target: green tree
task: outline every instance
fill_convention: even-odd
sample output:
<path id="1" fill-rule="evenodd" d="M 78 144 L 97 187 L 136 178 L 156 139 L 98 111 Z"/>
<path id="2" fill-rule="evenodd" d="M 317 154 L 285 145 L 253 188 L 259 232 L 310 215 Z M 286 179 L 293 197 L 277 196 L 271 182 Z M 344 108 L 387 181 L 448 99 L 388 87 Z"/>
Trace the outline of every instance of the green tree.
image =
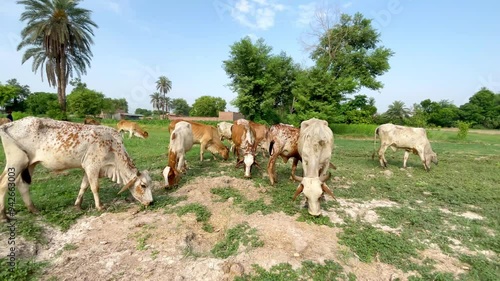
<path id="1" fill-rule="evenodd" d="M 191 111 L 191 107 L 188 104 L 186 100 L 181 98 L 176 98 L 178 99 L 174 99 L 173 98 L 171 107 L 172 109 L 174 114 L 184 116 L 189 116 L 189 112 Z"/>
<path id="2" fill-rule="evenodd" d="M 161 103 L 161 94 L 158 92 L 156 92 L 150 95 L 151 100 L 150 101 L 152 104 L 154 110 L 155 108 L 158 112 L 160 111 Z"/>
<path id="3" fill-rule="evenodd" d="M 140 114 L 145 116 L 147 117 L 152 115 L 152 111 L 147 109 L 139 108 L 137 108 L 134 113 L 136 114 Z"/>
<path id="4" fill-rule="evenodd" d="M 373 123 L 373 116 L 377 112 L 377 108 L 375 106 L 375 102 L 374 98 L 369 98 L 365 95 L 355 95 L 353 99 L 349 99 L 343 106 L 344 113 L 345 117 L 345 123 L 364 124 L 368 124 Z"/>
<path id="5" fill-rule="evenodd" d="M 248 118 L 254 120 L 262 119 L 263 113 L 261 109 L 261 105 L 269 105 L 265 102 L 267 90 L 270 84 L 268 80 L 269 76 L 266 72 L 267 67 L 269 63 L 271 47 L 267 46 L 262 39 L 257 40 L 255 45 L 249 37 L 245 37 L 231 46 L 230 55 L 229 59 L 223 62 L 223 66 L 231 81 L 229 84 L 230 89 L 237 93 L 237 97 L 231 102 L 234 106 L 238 107 L 239 111 Z M 195 106 L 193 103 L 193 111 Z"/>
<path id="6" fill-rule="evenodd" d="M 313 68 L 307 70 L 308 74 L 305 76 L 312 81 L 301 81 L 294 93 L 297 100 L 296 107 L 302 110 L 297 110 L 301 116 L 299 119 L 305 119 L 318 115 L 318 109 L 326 108 L 327 112 L 321 115 L 327 116 L 326 120 L 334 122 L 336 117 L 341 113 L 338 104 L 349 94 L 357 93 L 363 87 L 373 90 L 381 89 L 384 85 L 376 79 L 390 69 L 389 58 L 394 54 L 391 50 L 380 45 L 380 34 L 371 26 L 371 20 L 364 18 L 362 14 L 357 13 L 353 16 L 344 14 L 340 15 L 340 20 L 330 28 L 330 24 L 325 24 L 323 20 L 319 18 L 323 31 L 318 39 L 318 44 L 312 48 L 311 58 L 316 62 Z"/>
<path id="7" fill-rule="evenodd" d="M 85 87 L 75 87 L 72 91 L 67 97 L 68 107 L 68 111 L 73 114 L 75 114 L 79 117 L 83 117 L 87 115 L 98 115 L 103 110 L 104 106 L 104 101 L 105 97 L 102 93 L 89 89 Z"/>
<path id="8" fill-rule="evenodd" d="M 466 103 L 460 107 L 461 115 L 463 121 L 468 122 L 475 124 L 480 125 L 486 128 L 500 128 L 500 94 L 496 94 L 488 89 L 483 87 L 470 98 L 468 103 Z"/>
<path id="9" fill-rule="evenodd" d="M 58 99 L 62 111 L 66 113 L 66 89 L 68 82 L 68 77 L 72 77 L 74 72 L 79 75 L 86 74 L 86 68 L 90 66 L 92 54 L 90 47 L 93 43 L 93 29 L 98 27 L 91 19 L 91 11 L 78 7 L 80 0 L 19 0 L 18 4 L 24 5 L 25 9 L 19 20 L 27 22 L 25 27 L 21 32 L 21 42 L 16 49 L 20 50 L 27 47 L 22 59 L 22 63 L 33 58 L 32 70 L 35 72 L 40 69 L 43 79 L 43 71 L 45 67 L 46 76 L 50 86 L 57 86 Z"/>
<path id="10" fill-rule="evenodd" d="M 394 101 L 390 106 L 389 104 L 388 110 L 384 113 L 393 123 L 403 125 L 401 124 L 405 124 L 405 120 L 409 117 L 410 110 L 406 107 L 404 102 L 400 101 Z"/>
<path id="11" fill-rule="evenodd" d="M 10 85 L 2 85 L 0 82 L 0 106 L 3 107 L 4 107 L 17 96 L 18 91 L 17 90 L 14 86 Z"/>
<path id="12" fill-rule="evenodd" d="M 58 106 L 57 100 L 58 102 L 57 94 L 53 93 L 40 92 L 36 92 L 27 97 L 26 102 L 26 110 L 29 114 L 36 115 L 41 115 L 46 114 L 50 110 L 57 110 L 59 107 L 53 108 L 54 105 Z"/>
<path id="13" fill-rule="evenodd" d="M 219 111 L 225 111 L 226 105 L 226 101 L 219 97 L 206 96 L 202 96 L 197 98 L 193 104 L 192 109 L 190 113 L 191 116 L 216 117 L 218 116 Z"/>
<path id="14" fill-rule="evenodd" d="M 13 99 L 7 102 L 7 103 L 10 109 L 14 111 L 25 111 L 25 101 L 27 98 L 31 93 L 28 85 L 22 85 L 16 80 L 18 79 L 11 79 L 7 80 L 7 85 L 14 87 L 15 91 L 15 97 L 11 98 Z"/>
<path id="15" fill-rule="evenodd" d="M 162 105 L 163 112 L 166 113 L 168 112 L 168 100 L 166 96 L 167 93 L 171 90 L 172 86 L 172 82 L 165 76 L 160 76 L 156 82 L 156 87 L 159 92 L 163 94 L 163 99 L 159 99 Z"/>

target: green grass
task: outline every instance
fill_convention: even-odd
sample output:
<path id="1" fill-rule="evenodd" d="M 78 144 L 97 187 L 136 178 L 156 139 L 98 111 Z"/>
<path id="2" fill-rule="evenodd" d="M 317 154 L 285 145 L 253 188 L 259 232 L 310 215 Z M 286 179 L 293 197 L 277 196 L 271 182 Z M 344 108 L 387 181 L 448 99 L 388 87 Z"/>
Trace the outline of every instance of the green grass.
<path id="1" fill-rule="evenodd" d="M 328 185 L 338 198 L 360 202 L 375 200 L 390 200 L 398 203 L 398 208 L 378 208 L 374 210 L 380 218 L 379 223 L 400 229 L 400 235 L 384 232 L 365 223 L 347 219 L 342 206 L 332 201 L 321 204 L 324 210 L 334 211 L 347 222 L 342 225 L 333 224 L 328 217 L 311 218 L 301 204 L 302 195 L 294 202 L 292 198 L 298 184 L 289 180 L 291 161 L 286 165 L 277 160 L 277 184 L 270 187 L 268 178 L 262 178 L 262 171 L 252 170 L 252 179 L 260 197 L 250 200 L 236 189 L 228 187 L 213 188 L 211 192 L 215 201 L 224 201 L 232 197 L 234 203 L 245 215 L 260 211 L 263 215 L 278 212 L 297 217 L 299 221 L 341 228 L 340 240 L 365 261 L 372 263 L 377 254 L 380 260 L 406 270 L 412 269 L 419 273 L 415 280 L 454 280 L 449 275 L 435 271 L 432 259 L 423 264 L 405 263 L 418 255 L 419 250 L 428 248 L 430 243 L 438 245 L 445 253 L 466 263 L 471 269 L 458 280 L 493 280 L 490 276 L 498 276 L 500 259 L 460 253 L 449 247 L 453 238 L 471 251 L 489 251 L 499 255 L 500 243 L 500 213 L 498 209 L 500 202 L 500 135 L 483 135 L 470 132 L 464 141 L 456 139 L 456 133 L 442 130 L 428 130 L 434 151 L 438 154 L 439 166 L 432 165 L 431 172 L 425 172 L 417 156 L 410 156 L 407 170 L 401 170 L 404 152 L 387 150 L 388 169 L 393 173 L 391 177 L 383 176 L 377 160 L 372 160 L 374 126 L 334 125 L 335 145 L 332 161 L 339 169 L 332 173 L 341 180 L 329 181 Z M 79 217 L 97 215 L 103 213 L 95 210 L 92 194 L 89 189 L 84 196 L 82 207 L 83 211 L 76 211 L 73 207 L 83 174 L 79 169 L 62 174 L 49 173 L 45 168 L 37 166 L 30 189 L 32 200 L 41 213 L 36 216 L 27 212 L 20 196 L 16 196 L 17 234 L 38 243 L 46 243 L 42 225 L 48 224 L 66 231 Z M 147 211 L 163 210 L 181 215 L 193 212 L 206 231 L 214 231 L 209 223 L 210 213 L 206 207 L 200 204 L 189 204 L 179 207 L 179 203 L 186 200 L 186 196 L 176 197 L 174 192 L 196 177 L 203 176 L 218 176 L 222 170 L 225 175 L 242 178 L 242 169 L 234 169 L 234 157 L 230 157 L 231 166 L 220 160 L 199 162 L 199 146 L 195 145 L 186 155 L 190 169 L 182 178 L 179 186 L 166 190 L 162 189 L 154 191 L 155 204 L 140 210 Z M 168 145 L 167 120 L 139 121 L 151 135 L 147 140 L 125 137 L 124 142 L 127 150 L 139 170 L 149 170 L 153 180 L 164 182 L 161 172 L 167 162 L 166 152 Z M 117 195 L 121 187 L 107 179 L 101 179 L 100 197 L 108 212 L 122 212 L 139 203 L 132 198 L 129 192 Z M 483 220 L 472 220 L 457 215 L 465 212 L 472 212 L 482 216 Z M 5 166 L 4 152 L 0 148 L 0 165 Z M 268 159 L 257 156 L 264 170 Z M 0 231 L 7 232 L 6 226 L 1 226 Z M 439 209 L 446 209 L 453 213 L 444 213 Z M 213 158 L 208 151 L 204 158 Z M 225 247 L 230 249 L 232 244 L 228 242 Z M 303 173 L 299 164 L 298 175 Z M 267 280 L 263 278 L 250 280 Z"/>
<path id="2" fill-rule="evenodd" d="M 246 223 L 239 224 L 232 228 L 228 230 L 225 234 L 224 240 L 218 242 L 213 248 L 211 252 L 215 257 L 222 258 L 226 258 L 232 255 L 236 254 L 241 244 L 242 245 L 247 246 L 247 250 L 257 247 L 262 247 L 264 243 L 258 236 L 257 229 L 251 227 Z"/>
<path id="3" fill-rule="evenodd" d="M 0 280 L 11 281 L 27 280 L 28 281 L 34 280 L 38 280 L 42 273 L 42 268 L 48 263 L 42 262 L 36 262 L 32 260 L 21 259 L 16 261 L 16 264 L 12 272 L 8 270 L 11 268 L 6 258 L 2 258 L 0 261 Z"/>
<path id="4" fill-rule="evenodd" d="M 321 281 L 340 280 L 352 281 L 356 280 L 356 276 L 352 274 L 345 274 L 341 265 L 331 260 L 326 260 L 323 265 L 306 260 L 302 262 L 301 267 L 295 270 L 292 267 L 289 263 L 283 263 L 273 266 L 268 270 L 266 270 L 261 266 L 254 264 L 253 266 L 254 274 L 246 274 L 240 277 L 235 278 L 236 281 L 252 281 L 265 280 L 282 281 L 305 280 Z"/>

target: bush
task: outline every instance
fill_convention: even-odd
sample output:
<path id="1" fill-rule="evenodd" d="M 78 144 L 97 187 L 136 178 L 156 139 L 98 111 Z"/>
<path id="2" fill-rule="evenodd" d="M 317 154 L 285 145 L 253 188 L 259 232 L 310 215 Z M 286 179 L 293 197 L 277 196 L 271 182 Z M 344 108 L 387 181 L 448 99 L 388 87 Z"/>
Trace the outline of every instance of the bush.
<path id="1" fill-rule="evenodd" d="M 30 114 L 23 112 L 12 112 L 12 116 L 14 121 L 17 120 L 21 119 L 28 116 L 32 116 Z"/>
<path id="2" fill-rule="evenodd" d="M 467 122 L 459 121 L 457 122 L 457 126 L 459 130 L 457 135 L 458 139 L 460 139 L 462 140 L 466 138 L 468 134 L 469 129 L 471 124 Z"/>

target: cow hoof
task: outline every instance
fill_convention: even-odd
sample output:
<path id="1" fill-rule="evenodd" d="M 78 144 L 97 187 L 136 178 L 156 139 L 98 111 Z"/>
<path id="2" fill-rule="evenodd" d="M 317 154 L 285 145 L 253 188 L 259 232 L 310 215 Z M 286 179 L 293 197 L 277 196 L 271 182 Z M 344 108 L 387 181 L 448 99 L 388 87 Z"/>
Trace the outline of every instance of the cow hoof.
<path id="1" fill-rule="evenodd" d="M 81 206 L 79 205 L 75 205 L 74 208 L 77 212 L 81 212 L 82 210 Z"/>
<path id="2" fill-rule="evenodd" d="M 31 212 L 33 214 L 37 214 L 41 213 L 33 206 L 29 206 L 31 207 L 28 207 L 29 212 Z"/>

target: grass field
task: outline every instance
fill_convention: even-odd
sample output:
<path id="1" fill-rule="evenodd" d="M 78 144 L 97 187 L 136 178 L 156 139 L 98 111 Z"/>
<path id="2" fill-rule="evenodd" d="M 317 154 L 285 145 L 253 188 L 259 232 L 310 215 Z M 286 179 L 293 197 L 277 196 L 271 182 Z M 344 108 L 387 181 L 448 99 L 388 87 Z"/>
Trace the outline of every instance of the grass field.
<path id="1" fill-rule="evenodd" d="M 220 200 L 234 199 L 234 204 L 249 214 L 260 211 L 264 214 L 283 212 L 290 216 L 298 215 L 298 220 L 340 229 L 339 243 L 346 246 L 364 262 L 369 263 L 377 261 L 393 265 L 404 271 L 415 271 L 415 276 L 410 280 L 498 280 L 500 273 L 500 135 L 470 133 L 465 141 L 459 141 L 454 131 L 431 131 L 429 135 L 434 150 L 438 155 L 440 165 L 432 167 L 430 172 L 425 172 L 417 156 L 410 156 L 408 170 L 402 170 L 403 152 L 387 151 L 388 171 L 383 176 L 377 160 L 372 160 L 373 142 L 373 126 L 357 130 L 346 127 L 337 130 L 343 134 L 335 134 L 335 149 L 332 160 L 338 169 L 328 184 L 339 199 L 365 203 L 374 200 L 389 200 L 399 207 L 376 207 L 375 211 L 379 218 L 379 222 L 398 231 L 385 231 L 359 218 L 352 218 L 337 201 L 328 201 L 322 207 L 334 212 L 346 222 L 342 224 L 333 222 L 328 216 L 310 217 L 305 210 L 290 200 L 297 186 L 288 179 L 291 164 L 278 166 L 278 184 L 270 188 L 268 178 L 253 176 L 254 185 L 265 187 L 267 200 L 250 200 L 231 188 L 213 188 L 210 193 L 220 196 Z M 100 214 L 94 207 L 93 197 L 89 190 L 85 195 L 81 212 L 74 211 L 73 205 L 77 195 L 82 175 L 81 170 L 73 170 L 59 175 L 50 173 L 39 165 L 35 171 L 31 192 L 34 204 L 41 211 L 40 215 L 29 215 L 18 194 L 17 201 L 18 234 L 26 238 L 44 244 L 42 223 L 47 223 L 66 230 L 81 216 L 91 216 Z M 140 170 L 149 169 L 154 181 L 164 182 L 160 172 L 165 167 L 168 142 L 167 126 L 158 120 L 156 123 L 143 123 L 150 136 L 147 140 L 135 138 L 124 140 L 127 150 Z M 154 191 L 155 201 L 154 208 L 178 213 L 193 212 L 204 222 L 209 215 L 203 206 L 186 205 L 183 210 L 175 207 L 170 194 L 187 182 L 199 176 L 210 176 L 215 171 L 225 171 L 227 175 L 242 178 L 243 172 L 220 161 L 198 162 L 199 149 L 196 145 L 188 154 L 190 169 L 176 189 L 168 190 L 158 189 Z M 320 264 L 304 261 L 301 268 L 295 270 L 285 263 L 267 270 L 255 265 L 254 272 L 238 278 L 244 280 L 357 280 L 352 274 L 344 274 L 338 262 L 330 261 Z M 457 276 L 439 270 L 434 267 L 435 261 L 430 258 L 418 262 L 418 253 L 427 249 L 437 249 L 467 265 L 465 272 Z M 101 182 L 100 198 L 107 208 L 106 212 L 120 212 L 129 205 L 124 203 L 130 194 L 117 195 L 119 186 L 104 178 Z M 20 261 L 18 278 L 33 276 L 43 265 Z M 0 280 L 8 277 L 4 261 L 0 260 Z M 232 252 L 212 250 L 215 257 L 225 257 Z M 5 167 L 4 152 L 0 149 L 0 166 Z M 260 159 L 261 166 L 265 167 L 268 159 Z M 219 246 L 235 242 L 220 241 Z M 206 232 L 210 232 L 210 225 L 205 224 Z M 8 232 L 3 225 L 0 231 Z M 254 170 L 252 174 L 257 175 L 260 171 Z M 212 158 L 208 152 L 205 158 Z"/>

